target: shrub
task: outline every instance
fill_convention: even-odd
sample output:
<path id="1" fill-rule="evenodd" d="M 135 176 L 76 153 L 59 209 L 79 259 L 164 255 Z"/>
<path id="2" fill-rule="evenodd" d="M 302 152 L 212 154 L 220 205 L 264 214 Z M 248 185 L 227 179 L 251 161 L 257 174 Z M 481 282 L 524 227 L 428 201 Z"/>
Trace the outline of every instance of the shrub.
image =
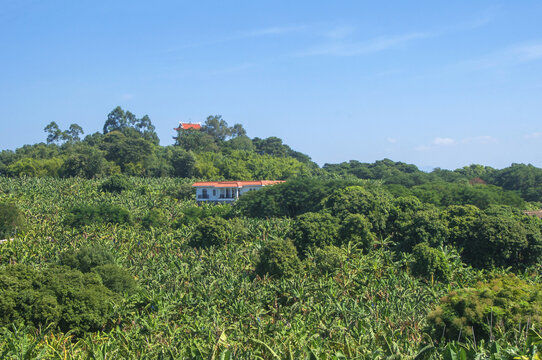
<path id="1" fill-rule="evenodd" d="M 131 223 L 131 217 L 129 212 L 125 209 L 119 206 L 108 204 L 101 204 L 99 205 L 84 205 L 76 206 L 70 209 L 65 219 L 65 223 L 70 226 L 79 227 L 93 224 L 94 223 L 116 223 L 120 224 L 127 223 Z"/>
<path id="2" fill-rule="evenodd" d="M 490 216 L 484 215 L 477 218 L 474 222 L 472 228 L 472 235 L 469 241 L 465 241 L 462 256 L 466 262 L 475 267 L 482 268 L 489 268 L 494 266 L 503 267 L 511 266 L 515 268 L 520 268 L 526 265 L 526 260 L 528 259 L 529 241 L 526 227 L 519 221 L 513 218 L 506 216 Z"/>
<path id="3" fill-rule="evenodd" d="M 342 243 L 345 244 L 351 242 L 357 245 L 366 253 L 371 250 L 374 244 L 375 236 L 371 231 L 372 226 L 368 219 L 364 216 L 359 214 L 350 214 L 343 221 L 339 230 L 339 235 Z"/>
<path id="4" fill-rule="evenodd" d="M 256 273 L 262 276 L 268 274 L 272 276 L 285 277 L 291 277 L 298 273 L 302 270 L 302 266 L 297 254 L 297 250 L 290 240 L 277 239 L 275 240 L 268 240 L 262 248 L 260 254 L 259 261 L 256 267 Z"/>
<path id="5" fill-rule="evenodd" d="M 127 177 L 121 174 L 115 174 L 101 184 L 101 190 L 105 192 L 115 192 L 119 193 L 123 191 L 131 188 L 131 185 Z"/>
<path id="6" fill-rule="evenodd" d="M 86 332 L 102 330 L 111 316 L 111 304 L 116 302 L 120 299 L 103 285 L 99 276 L 91 273 L 84 274 L 79 271 L 64 267 L 54 266 L 44 270 L 38 271 L 27 265 L 9 265 L 0 271 L 0 290 L 2 294 L 0 298 L 0 326 L 8 326 L 14 322 L 23 321 L 27 326 L 36 327 L 45 327 L 50 325 L 64 332 L 70 331 L 79 336 Z"/>
<path id="7" fill-rule="evenodd" d="M 113 264 L 107 264 L 103 265 L 92 268 L 92 272 L 97 273 L 101 278 L 104 286 L 115 293 L 132 293 L 136 288 L 136 283 L 132 276 L 125 270 L 117 265 Z"/>
<path id="8" fill-rule="evenodd" d="M 531 285 L 513 275 L 502 276 L 485 283 L 478 283 L 475 288 L 467 288 L 451 292 L 440 300 L 440 304 L 435 309 L 429 313 L 428 318 L 429 325 L 435 336 L 443 336 L 450 340 L 457 340 L 460 336 L 470 338 L 474 335 L 477 339 L 488 339 L 491 334 L 498 336 L 504 334 L 509 330 L 516 328 L 522 324 L 530 323 L 536 327 L 541 324 L 542 302 L 542 286 L 538 284 Z"/>
<path id="9" fill-rule="evenodd" d="M 197 225 L 191 239 L 191 245 L 198 247 L 207 247 L 221 245 L 225 243 L 228 239 L 230 225 L 228 221 L 218 217 L 207 217 Z"/>
<path id="10" fill-rule="evenodd" d="M 178 227 L 181 225 L 187 225 L 195 223 L 199 223 L 206 218 L 211 217 L 217 217 L 228 218 L 232 211 L 232 206 L 228 204 L 221 204 L 213 205 L 203 204 L 198 206 L 193 206 L 186 208 L 182 211 L 183 216 L 176 221 L 174 226 Z"/>
<path id="11" fill-rule="evenodd" d="M 327 213 L 306 213 L 297 217 L 294 223 L 290 234 L 296 246 L 300 251 L 304 251 L 313 246 L 320 247 L 327 245 L 332 245 L 338 242 L 339 221 L 340 220 Z"/>
<path id="12" fill-rule="evenodd" d="M 25 223 L 24 218 L 18 207 L 12 203 L 0 203 L 0 239 L 8 238 L 12 236 L 19 230 L 23 228 Z"/>
<path id="13" fill-rule="evenodd" d="M 95 267 L 114 263 L 113 257 L 109 251 L 100 246 L 93 246 L 91 247 L 82 247 L 77 250 L 68 250 L 60 255 L 60 264 L 65 265 L 78 270 L 84 273 L 88 272 Z"/>
<path id="14" fill-rule="evenodd" d="M 374 231 L 381 238 L 385 236 L 386 224 L 389 213 L 392 207 L 391 196 L 380 188 L 373 188 L 367 189 L 361 186 L 350 186 L 345 188 L 337 190 L 326 199 L 325 206 L 334 216 L 344 219 L 350 214 L 361 214 L 367 217 L 371 223 Z"/>
<path id="15" fill-rule="evenodd" d="M 426 243 L 421 243 L 413 247 L 413 253 L 414 261 L 411 265 L 412 273 L 416 276 L 425 277 L 423 278 L 448 281 L 450 277 L 450 265 L 442 251 L 431 247 Z"/>
<path id="16" fill-rule="evenodd" d="M 182 201 L 185 200 L 191 200 L 195 199 L 196 190 L 191 184 L 187 183 L 183 183 L 173 189 L 172 189 L 168 192 L 172 195 L 171 196 L 177 199 Z"/>
<path id="17" fill-rule="evenodd" d="M 322 274 L 334 274 L 341 268 L 344 263 L 346 259 L 346 255 L 342 249 L 332 245 L 330 245 L 323 248 L 317 248 L 314 252 L 314 257 L 313 257 L 316 268 L 317 273 Z"/>
<path id="18" fill-rule="evenodd" d="M 157 228 L 161 227 L 167 224 L 168 220 L 166 215 L 163 210 L 157 209 L 152 209 L 147 212 L 147 214 L 141 219 L 142 226 L 148 229 L 152 227 Z"/>
<path id="19" fill-rule="evenodd" d="M 447 223 L 443 218 L 441 211 L 433 207 L 426 210 L 415 213 L 410 220 L 400 224 L 396 234 L 393 235 L 393 240 L 397 242 L 397 247 L 399 251 L 407 252 L 411 252 L 413 247 L 417 244 L 424 242 L 432 246 L 440 246 L 445 244 L 448 236 L 448 230 Z"/>

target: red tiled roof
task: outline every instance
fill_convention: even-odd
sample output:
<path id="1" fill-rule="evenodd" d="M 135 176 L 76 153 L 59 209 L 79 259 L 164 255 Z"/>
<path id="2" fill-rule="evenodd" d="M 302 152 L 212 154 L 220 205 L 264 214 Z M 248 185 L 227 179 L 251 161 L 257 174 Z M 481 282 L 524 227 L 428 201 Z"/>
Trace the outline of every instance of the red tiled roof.
<path id="1" fill-rule="evenodd" d="M 196 130 L 200 130 L 201 128 L 201 124 L 195 123 L 182 123 L 181 121 L 178 128 L 174 128 L 174 130 L 181 130 L 179 129 L 185 130 L 192 129 Z"/>
<path id="2" fill-rule="evenodd" d="M 229 181 L 207 182 L 197 182 L 192 185 L 194 187 L 218 187 L 216 188 L 225 187 L 235 187 L 240 188 L 246 186 L 262 186 L 271 185 L 285 182 L 282 180 L 261 180 L 257 181 Z"/>

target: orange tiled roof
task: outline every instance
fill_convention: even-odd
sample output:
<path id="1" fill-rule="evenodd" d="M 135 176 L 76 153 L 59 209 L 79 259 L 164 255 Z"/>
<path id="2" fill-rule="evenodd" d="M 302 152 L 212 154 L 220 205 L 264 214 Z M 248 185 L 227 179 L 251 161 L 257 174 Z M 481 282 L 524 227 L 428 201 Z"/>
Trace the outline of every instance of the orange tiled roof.
<path id="1" fill-rule="evenodd" d="M 285 182 L 282 180 L 260 180 L 258 181 L 229 181 L 207 182 L 197 182 L 192 185 L 194 187 L 235 187 L 240 188 L 246 186 L 262 186 L 271 185 Z"/>
<path id="2" fill-rule="evenodd" d="M 197 123 L 182 123 L 181 121 L 178 128 L 174 128 L 174 130 L 181 130 L 179 129 L 185 130 L 192 129 L 196 130 L 200 130 L 201 129 L 201 125 Z"/>

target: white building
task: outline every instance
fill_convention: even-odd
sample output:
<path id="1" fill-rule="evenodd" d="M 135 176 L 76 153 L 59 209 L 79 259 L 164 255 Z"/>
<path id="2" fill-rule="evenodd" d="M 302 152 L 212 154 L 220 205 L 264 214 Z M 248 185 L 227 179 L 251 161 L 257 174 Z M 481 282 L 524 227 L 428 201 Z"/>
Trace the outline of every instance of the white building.
<path id="1" fill-rule="evenodd" d="M 208 202 L 232 202 L 238 199 L 240 196 L 249 191 L 258 190 L 265 186 L 272 185 L 284 182 L 279 180 L 274 181 L 264 180 L 260 180 L 258 181 L 230 181 L 208 182 L 195 182 L 192 186 L 196 188 L 196 200 L 199 202 L 207 201 Z"/>

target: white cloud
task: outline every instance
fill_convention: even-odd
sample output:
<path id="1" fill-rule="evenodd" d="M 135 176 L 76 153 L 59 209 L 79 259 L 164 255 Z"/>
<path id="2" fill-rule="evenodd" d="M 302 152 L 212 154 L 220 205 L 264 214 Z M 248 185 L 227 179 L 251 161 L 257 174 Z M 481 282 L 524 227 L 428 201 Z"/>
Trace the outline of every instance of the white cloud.
<path id="1" fill-rule="evenodd" d="M 468 143 L 485 144 L 489 144 L 496 143 L 497 139 L 492 136 L 486 135 L 482 135 L 484 136 L 471 137 L 463 139 L 462 143 Z"/>
<path id="2" fill-rule="evenodd" d="M 437 137 L 433 139 L 432 144 L 439 146 L 444 146 L 453 145 L 455 142 L 455 140 L 450 138 L 445 138 Z"/>
<path id="3" fill-rule="evenodd" d="M 395 138 L 389 137 L 387 139 L 388 142 L 394 144 L 398 142 L 399 141 Z"/>
<path id="4" fill-rule="evenodd" d="M 534 44 L 529 44 L 516 46 L 513 50 L 517 57 L 519 62 L 529 62 L 538 60 L 542 58 L 542 43 L 538 43 Z"/>
<path id="5" fill-rule="evenodd" d="M 133 98 L 134 98 L 135 95 L 131 93 L 125 93 L 121 95 L 121 99 L 124 100 L 129 100 Z"/>
<path id="6" fill-rule="evenodd" d="M 425 33 L 408 33 L 403 35 L 378 37 L 364 42 L 354 42 L 334 41 L 313 47 L 305 50 L 298 53 L 297 56 L 313 56 L 320 55 L 343 56 L 351 56 L 365 54 L 375 53 L 399 47 L 416 40 L 432 37 L 435 34 Z"/>
<path id="7" fill-rule="evenodd" d="M 475 70 L 494 68 L 499 68 L 517 65 L 542 60 L 542 41 L 535 42 L 515 44 L 477 58 L 462 62 L 458 64 L 460 67 L 464 67 L 468 69 Z"/>
<path id="8" fill-rule="evenodd" d="M 270 35 L 279 35 L 294 32 L 300 31 L 306 28 L 303 26 L 278 26 L 276 27 L 271 27 L 251 30 L 241 33 L 237 36 L 232 36 L 231 40 L 232 39 L 239 38 L 254 37 Z"/>
<path id="9" fill-rule="evenodd" d="M 527 134 L 523 137 L 527 139 L 532 139 L 541 138 L 542 136 L 542 132 L 532 132 L 534 133 Z"/>
<path id="10" fill-rule="evenodd" d="M 328 38 L 337 39 L 341 39 L 346 37 L 351 34 L 355 31 L 355 27 L 351 26 L 341 26 L 333 29 L 325 33 L 324 36 Z"/>
<path id="11" fill-rule="evenodd" d="M 416 149 L 414 150 L 419 151 L 426 151 L 431 150 L 431 147 L 426 145 L 420 145 L 414 148 Z"/>

